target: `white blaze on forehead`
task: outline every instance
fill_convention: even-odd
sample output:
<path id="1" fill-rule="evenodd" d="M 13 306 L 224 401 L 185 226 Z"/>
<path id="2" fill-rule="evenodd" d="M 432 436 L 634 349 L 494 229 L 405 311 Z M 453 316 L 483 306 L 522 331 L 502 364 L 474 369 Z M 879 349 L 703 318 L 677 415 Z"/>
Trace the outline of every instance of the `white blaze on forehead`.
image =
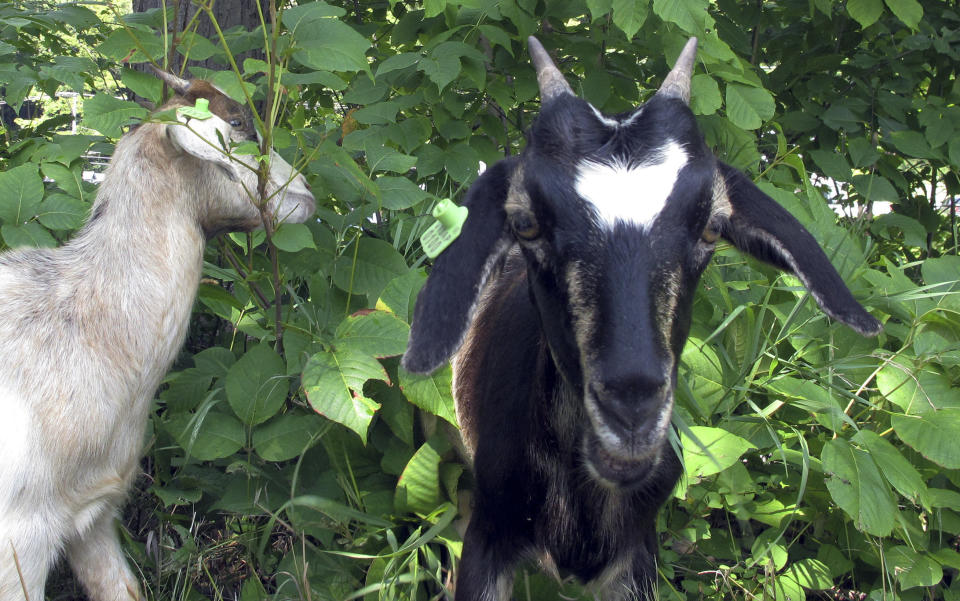
<path id="1" fill-rule="evenodd" d="M 619 221 L 643 228 L 649 228 L 663 208 L 677 180 L 679 172 L 688 162 L 688 155 L 676 141 L 671 140 L 651 155 L 650 159 L 641 164 L 630 166 L 618 161 L 611 164 L 585 161 L 578 166 L 575 186 L 578 194 L 592 205 L 601 223 L 611 228 Z"/>

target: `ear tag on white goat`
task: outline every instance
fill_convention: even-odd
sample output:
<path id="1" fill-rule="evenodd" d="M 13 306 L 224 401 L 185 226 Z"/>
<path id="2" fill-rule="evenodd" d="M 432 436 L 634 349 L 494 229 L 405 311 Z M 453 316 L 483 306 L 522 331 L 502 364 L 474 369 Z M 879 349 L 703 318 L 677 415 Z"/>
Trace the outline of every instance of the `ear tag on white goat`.
<path id="1" fill-rule="evenodd" d="M 200 120 L 210 119 L 213 115 L 209 109 L 209 100 L 204 98 L 197 98 L 193 107 L 181 107 L 177 109 L 178 116 L 184 116 Z"/>
<path id="2" fill-rule="evenodd" d="M 468 214 L 468 208 L 455 205 L 450 199 L 442 199 L 433 209 L 432 214 L 438 221 L 428 228 L 420 238 L 421 244 L 425 253 L 429 258 L 434 259 L 458 237 Z"/>

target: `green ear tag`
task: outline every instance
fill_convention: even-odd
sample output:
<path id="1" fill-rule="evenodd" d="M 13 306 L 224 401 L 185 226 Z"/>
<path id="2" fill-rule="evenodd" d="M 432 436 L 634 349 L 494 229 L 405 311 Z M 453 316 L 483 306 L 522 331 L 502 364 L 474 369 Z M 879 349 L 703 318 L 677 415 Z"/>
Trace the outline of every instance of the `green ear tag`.
<path id="1" fill-rule="evenodd" d="M 468 208 L 458 206 L 449 199 L 442 199 L 433 209 L 432 214 L 438 221 L 428 228 L 420 238 L 421 244 L 428 258 L 434 259 L 458 237 L 468 214 Z"/>
<path id="2" fill-rule="evenodd" d="M 202 120 L 208 119 L 213 116 L 209 109 L 209 100 L 204 98 L 197 98 L 193 107 L 181 107 L 177 109 L 177 114 L 186 116 L 192 118 Z"/>

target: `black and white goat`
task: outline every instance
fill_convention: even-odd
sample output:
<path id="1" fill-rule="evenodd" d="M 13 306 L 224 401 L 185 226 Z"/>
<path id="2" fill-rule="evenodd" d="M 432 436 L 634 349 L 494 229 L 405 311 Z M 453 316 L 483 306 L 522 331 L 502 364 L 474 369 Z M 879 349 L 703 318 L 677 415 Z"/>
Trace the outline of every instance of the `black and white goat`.
<path id="1" fill-rule="evenodd" d="M 454 392 L 464 443 L 472 457 L 476 483 L 473 513 L 466 534 L 456 590 L 457 601 L 509 599 L 514 563 L 522 557 L 536 556 L 550 569 L 573 574 L 596 588 L 605 599 L 645 599 L 651 596 L 656 576 L 656 512 L 671 492 L 680 474 L 680 463 L 669 441 L 678 358 L 687 337 L 695 288 L 719 238 L 800 278 L 825 313 L 865 335 L 877 335 L 881 326 L 856 301 L 811 235 L 786 211 L 738 171 L 718 161 L 708 149 L 688 105 L 697 40 L 691 39 L 654 98 L 632 112 L 608 117 L 576 96 L 536 39 L 528 40 L 540 87 L 542 107 L 522 155 L 497 162 L 474 183 L 464 201 L 470 212 L 460 236 L 436 261 L 418 300 L 404 367 L 413 372 L 431 372 L 454 354 Z"/>

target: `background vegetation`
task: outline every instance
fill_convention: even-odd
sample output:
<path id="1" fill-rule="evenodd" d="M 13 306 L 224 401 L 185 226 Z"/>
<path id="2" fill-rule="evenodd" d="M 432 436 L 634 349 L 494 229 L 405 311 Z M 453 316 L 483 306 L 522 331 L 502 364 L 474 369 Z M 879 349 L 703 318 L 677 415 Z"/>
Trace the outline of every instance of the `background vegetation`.
<path id="1" fill-rule="evenodd" d="M 468 497 L 470 477 L 439 427 L 453 419 L 449 369 L 423 379 L 398 368 L 415 297 L 428 272 L 418 241 L 436 199 L 461 196 L 481 166 L 518 152 L 539 104 L 524 39 L 534 33 L 552 50 L 575 90 L 608 114 L 634 107 L 654 92 L 688 35 L 701 38 L 692 105 L 710 145 L 723 160 L 744 169 L 815 234 L 859 299 L 886 323 L 879 339 L 864 339 L 820 314 L 797 281 L 721 246 L 698 291 L 692 335 L 683 356 L 675 421 L 684 432 L 686 477 L 659 517 L 662 551 L 660 591 L 662 599 L 960 599 L 960 292 L 955 199 L 960 163 L 960 11 L 948 0 L 423 0 L 229 2 L 194 1 L 185 25 L 177 17 L 188 0 L 133 14 L 104 3 L 17 0 L 0 4 L 0 81 L 5 105 L 0 148 L 0 235 L 4 247 L 58 244 L 83 222 L 96 186 L 83 180 L 94 151 L 108 156 L 125 128 L 148 115 L 132 96 L 162 102 L 161 84 L 132 67 L 187 63 L 186 74 L 207 77 L 263 115 L 265 137 L 305 172 L 319 201 L 316 222 L 211 240 L 188 344 L 158 394 L 147 437 L 144 472 L 123 519 L 125 543 L 150 599 L 439 599 L 453 578 L 461 545 L 456 505 Z M 525 570 L 517 577 L 516 599 L 577 598 L 581 590 Z M 219 10 L 255 10 L 254 27 L 210 28 Z M 51 599 L 79 596 L 65 573 L 51 583 Z M 83 93 L 77 129 L 67 99 L 57 92 Z M 195 60 L 223 65 L 218 72 L 191 66 Z M 711 449 L 712 461 L 690 435 Z"/>

